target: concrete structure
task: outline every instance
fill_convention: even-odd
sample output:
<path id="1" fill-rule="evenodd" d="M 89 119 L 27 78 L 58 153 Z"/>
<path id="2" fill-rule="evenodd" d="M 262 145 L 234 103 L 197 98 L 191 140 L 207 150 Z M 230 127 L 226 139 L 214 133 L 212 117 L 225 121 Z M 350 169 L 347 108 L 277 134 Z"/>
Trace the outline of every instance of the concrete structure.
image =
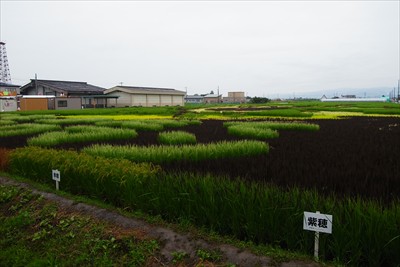
<path id="1" fill-rule="evenodd" d="M 217 103 L 221 103 L 222 99 L 222 95 L 214 94 L 208 94 L 206 95 L 205 95 L 203 99 L 204 99 L 204 103 L 209 104 Z"/>
<path id="2" fill-rule="evenodd" d="M 223 97 L 223 102 L 226 103 L 246 103 L 246 101 L 245 92 L 228 92 L 228 97 Z"/>
<path id="3" fill-rule="evenodd" d="M 174 89 L 164 88 L 135 87 L 129 86 L 115 86 L 115 87 L 108 89 L 104 92 L 107 96 L 111 96 L 118 97 L 118 103 L 114 106 L 118 107 L 122 107 L 141 106 L 145 107 L 160 106 L 184 106 L 184 97 L 186 93 L 183 91 L 179 91 Z M 113 104 L 109 103 L 107 104 L 110 106 Z"/>
<path id="4" fill-rule="evenodd" d="M 204 103 L 204 96 L 199 95 L 195 94 L 196 95 L 187 95 L 184 97 L 185 103 L 198 104 Z"/>

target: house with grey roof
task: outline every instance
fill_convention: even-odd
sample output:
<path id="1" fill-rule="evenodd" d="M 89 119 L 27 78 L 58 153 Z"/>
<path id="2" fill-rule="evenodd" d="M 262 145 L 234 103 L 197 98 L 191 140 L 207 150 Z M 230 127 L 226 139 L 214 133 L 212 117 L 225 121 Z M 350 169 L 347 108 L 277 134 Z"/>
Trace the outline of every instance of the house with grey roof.
<path id="1" fill-rule="evenodd" d="M 209 94 L 205 95 L 203 99 L 204 101 L 204 103 L 209 104 L 221 103 L 222 97 L 222 95 L 220 94 Z"/>
<path id="2" fill-rule="evenodd" d="M 103 92 L 108 96 L 113 96 L 118 97 L 118 102 L 116 107 L 122 107 L 141 106 L 145 107 L 162 106 L 184 106 L 184 97 L 186 93 L 175 89 L 167 88 L 138 87 L 130 86 L 124 86 L 116 86 L 106 90 Z"/>
<path id="3" fill-rule="evenodd" d="M 204 96 L 196 94 L 194 95 L 187 95 L 184 97 L 185 103 L 195 104 L 199 104 L 203 103 L 204 99 Z"/>
<path id="4" fill-rule="evenodd" d="M 89 84 L 87 82 L 65 81 L 32 79 L 29 83 L 20 88 L 20 93 L 24 99 L 38 99 L 42 96 L 50 101 L 54 98 L 44 96 L 54 96 L 55 98 L 55 103 L 50 103 L 48 109 L 69 109 L 92 108 L 107 107 L 107 103 L 114 101 L 114 106 L 117 101 L 117 97 L 107 96 L 103 94 L 105 88 L 100 87 Z M 112 97 L 112 101 L 108 101 L 106 100 Z M 40 96 L 32 98 L 28 96 Z"/>

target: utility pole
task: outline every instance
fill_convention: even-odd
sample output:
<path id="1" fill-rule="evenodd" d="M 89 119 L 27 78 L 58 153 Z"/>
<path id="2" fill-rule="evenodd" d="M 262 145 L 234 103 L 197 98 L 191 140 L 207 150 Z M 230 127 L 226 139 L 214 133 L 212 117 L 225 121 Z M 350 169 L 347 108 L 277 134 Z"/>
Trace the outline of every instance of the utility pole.
<path id="1" fill-rule="evenodd" d="M 37 75 L 35 72 L 35 85 L 36 95 L 38 95 L 38 90 L 37 79 Z"/>

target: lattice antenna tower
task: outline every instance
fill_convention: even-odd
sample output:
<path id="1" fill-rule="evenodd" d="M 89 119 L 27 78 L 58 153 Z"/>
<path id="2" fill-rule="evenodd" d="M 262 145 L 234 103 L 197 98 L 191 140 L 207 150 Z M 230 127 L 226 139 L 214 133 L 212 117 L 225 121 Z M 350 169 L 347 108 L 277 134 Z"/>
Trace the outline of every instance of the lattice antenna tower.
<path id="1" fill-rule="evenodd" d="M 9 68 L 7 55 L 6 50 L 5 43 L 0 41 L 0 82 L 7 83 L 11 83 L 11 77 Z"/>

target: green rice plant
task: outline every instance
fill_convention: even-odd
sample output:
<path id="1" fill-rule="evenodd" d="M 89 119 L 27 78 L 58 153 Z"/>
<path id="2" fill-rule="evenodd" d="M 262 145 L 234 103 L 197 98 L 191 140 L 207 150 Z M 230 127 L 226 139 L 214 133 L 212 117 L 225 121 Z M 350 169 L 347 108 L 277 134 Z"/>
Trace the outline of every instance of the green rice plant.
<path id="1" fill-rule="evenodd" d="M 299 130 L 314 131 L 319 130 L 319 125 L 307 123 L 289 122 L 239 122 L 233 121 L 235 122 L 224 122 L 224 126 L 228 128 L 228 133 L 234 135 L 242 137 L 248 137 L 252 138 L 261 139 L 275 138 L 279 137 L 277 130 Z"/>
<path id="2" fill-rule="evenodd" d="M 45 133 L 27 140 L 28 145 L 33 146 L 51 147 L 65 143 L 75 143 L 82 142 L 99 141 L 116 140 L 134 138 L 138 135 L 136 131 L 131 129 L 122 129 L 105 127 L 87 126 L 71 126 L 67 127 L 65 131 L 53 132 Z"/>
<path id="3" fill-rule="evenodd" d="M 1 126 L 10 125 L 14 125 L 18 122 L 11 120 L 7 120 L 3 119 L 1 120 L 0 121 L 0 128 Z"/>
<path id="4" fill-rule="evenodd" d="M 32 123 L 27 123 L 23 124 L 19 124 L 11 125 L 0 126 L 0 137 L 16 136 L 27 135 L 36 134 L 45 132 L 61 130 L 61 127 L 57 125 L 40 124 Z"/>
<path id="5" fill-rule="evenodd" d="M 36 147 L 24 147 L 11 152 L 9 165 L 15 174 L 21 175 L 42 183 L 53 185 L 51 174 L 53 169 L 59 169 L 61 176 L 60 189 L 78 194 L 85 194 L 107 200 L 113 203 L 120 203 L 121 192 L 125 190 L 128 183 L 141 184 L 152 178 L 156 179 L 156 175 L 160 174 L 160 167 L 154 165 L 150 163 L 133 163 L 127 160 L 115 159 L 106 159 L 72 151 L 47 149 Z"/>
<path id="6" fill-rule="evenodd" d="M 101 121 L 95 122 L 96 127 L 97 126 L 114 127 L 121 127 L 121 126 L 124 121 L 120 120 L 116 121 L 117 120 L 109 120 L 105 121 Z"/>
<path id="7" fill-rule="evenodd" d="M 200 121 L 190 120 L 171 120 L 167 119 L 163 120 L 155 119 L 150 119 L 146 120 L 135 120 L 101 121 L 94 123 L 99 126 L 118 127 L 125 128 L 129 128 L 137 130 L 150 131 L 160 131 L 167 127 L 174 128 L 178 127 L 182 127 L 187 125 L 191 125 L 200 124 Z"/>
<path id="8" fill-rule="evenodd" d="M 242 137 L 248 137 L 258 139 L 264 139 L 275 138 L 279 137 L 279 133 L 275 130 L 273 130 L 269 128 L 259 128 L 250 126 L 240 125 L 234 125 L 228 127 L 228 133 L 234 135 Z"/>
<path id="9" fill-rule="evenodd" d="M 121 127 L 124 128 L 129 128 L 137 130 L 148 131 L 159 131 L 163 129 L 164 128 L 162 124 L 157 123 L 152 120 L 140 121 L 142 120 L 137 121 L 131 120 L 133 121 L 123 121 Z"/>
<path id="10" fill-rule="evenodd" d="M 193 134 L 187 132 L 181 131 L 167 131 L 169 132 L 165 132 L 159 133 L 158 140 L 160 143 L 168 145 L 192 144 L 196 144 L 196 136 Z"/>
<path id="11" fill-rule="evenodd" d="M 162 125 L 163 127 L 168 128 L 176 128 L 183 127 L 189 125 L 198 125 L 202 123 L 198 120 L 153 120 L 154 123 L 157 123 Z"/>
<path id="12" fill-rule="evenodd" d="M 246 111 L 245 114 L 249 116 L 272 117 L 294 117 L 303 118 L 310 117 L 314 114 L 310 112 L 304 112 L 298 109 L 292 108 L 279 108 L 277 109 L 266 110 L 252 111 Z"/>
<path id="13" fill-rule="evenodd" d="M 33 115 L 35 114 L 30 115 L 12 114 L 3 114 L 2 119 L 12 120 L 16 122 L 21 123 L 33 122 L 40 119 L 52 119 L 56 118 L 55 115 L 51 114 L 45 115 L 46 114 L 40 115 L 41 114 Z"/>
<path id="14" fill-rule="evenodd" d="M 122 120 L 114 121 L 102 121 L 94 123 L 98 126 L 116 127 L 127 128 L 138 130 L 157 131 L 163 130 L 163 126 L 161 124 L 157 123 L 152 120 L 148 120 L 144 121 L 140 120 L 132 120 L 126 121 Z"/>
<path id="15" fill-rule="evenodd" d="M 304 211 L 318 211 L 333 215 L 333 234 L 320 234 L 320 258 L 344 265 L 359 266 L 398 266 L 400 262 L 400 201 L 395 201 L 384 207 L 378 202 L 353 198 L 339 199 L 332 196 L 319 194 L 316 190 L 306 190 L 293 187 L 283 189 L 276 186 L 240 180 L 231 180 L 225 177 L 183 172 L 177 173 L 161 172 L 159 168 L 151 164 L 145 165 L 132 163 L 123 159 L 110 159 L 69 151 L 59 151 L 34 147 L 18 148 L 10 154 L 9 164 L 11 172 L 54 186 L 51 177 L 51 169 L 58 169 L 61 173 L 60 189 L 79 194 L 84 194 L 104 200 L 121 207 L 129 207 L 147 212 L 154 215 L 160 215 L 165 219 L 173 222 L 184 220 L 224 235 L 231 235 L 243 240 L 280 246 L 293 251 L 301 251 L 313 255 L 314 233 L 302 229 Z"/>
<path id="16" fill-rule="evenodd" d="M 308 123 L 300 122 L 275 122 L 267 121 L 245 122 L 238 122 L 232 121 L 234 122 L 224 122 L 224 126 L 227 127 L 240 125 L 240 126 L 257 128 L 261 129 L 270 128 L 268 129 L 279 130 L 298 130 L 311 131 L 315 131 L 319 130 L 319 125 L 317 124 Z"/>
<path id="17" fill-rule="evenodd" d="M 167 145 L 142 147 L 136 146 L 122 146 L 100 145 L 94 145 L 83 149 L 84 152 L 93 155 L 101 156 L 109 158 L 122 158 L 137 162 L 152 162 L 157 164 L 178 161 L 199 161 L 209 159 L 228 158 L 244 156 L 250 156 L 263 154 L 267 154 L 269 150 L 269 146 L 264 142 L 257 141 L 243 140 L 244 141 L 228 142 L 225 141 L 217 143 L 192 145 L 172 146 Z"/>
<path id="18" fill-rule="evenodd" d="M 63 125 L 67 125 L 86 124 L 94 124 L 97 122 L 107 120 L 109 119 L 101 118 L 71 118 L 59 117 L 55 119 L 46 119 L 48 118 L 42 119 L 37 119 L 36 122 L 39 123 L 50 124 Z"/>

